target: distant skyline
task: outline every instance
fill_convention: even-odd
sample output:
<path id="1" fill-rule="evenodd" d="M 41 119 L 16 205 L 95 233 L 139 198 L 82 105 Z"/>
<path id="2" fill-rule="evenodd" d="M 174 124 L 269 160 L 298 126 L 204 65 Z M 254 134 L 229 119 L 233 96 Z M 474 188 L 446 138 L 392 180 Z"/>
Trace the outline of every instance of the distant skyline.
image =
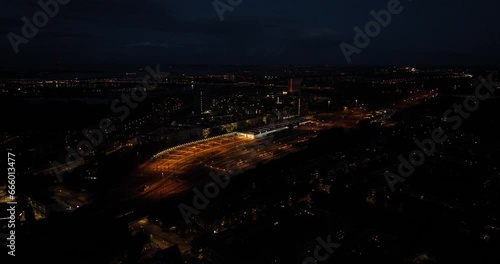
<path id="1" fill-rule="evenodd" d="M 283 1 L 243 0 L 233 11 L 224 13 L 224 22 L 220 20 L 211 0 L 190 0 L 182 1 L 160 0 L 110 0 L 106 1 L 92 0 L 81 1 L 75 0 L 60 6 L 60 10 L 39 32 L 28 44 L 19 44 L 19 53 L 15 54 L 7 36 L 9 32 L 21 35 L 23 15 L 31 20 L 34 14 L 41 9 L 36 0 L 3 0 L 0 22 L 0 46 L 1 54 L 0 69 L 45 69 L 60 65 L 71 68 L 76 65 L 113 64 L 303 64 L 317 64 L 348 65 L 339 47 L 340 42 L 354 43 L 354 27 L 364 28 L 365 24 L 373 19 L 369 11 L 385 9 L 389 0 L 355 0 L 333 1 L 322 0 L 302 1 Z M 391 23 L 359 54 L 353 56 L 352 65 L 375 64 L 500 65 L 500 32 L 497 14 L 500 2 L 492 0 L 467 1 L 463 0 L 420 1 L 400 0 L 404 10 L 401 14 L 392 17 Z"/>

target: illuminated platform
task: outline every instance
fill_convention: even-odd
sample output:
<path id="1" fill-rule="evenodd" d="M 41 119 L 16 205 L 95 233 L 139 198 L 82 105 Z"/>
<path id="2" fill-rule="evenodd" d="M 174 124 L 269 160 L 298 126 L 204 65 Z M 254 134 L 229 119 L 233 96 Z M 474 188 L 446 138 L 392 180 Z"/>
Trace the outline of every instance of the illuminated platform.
<path id="1" fill-rule="evenodd" d="M 282 122 L 254 129 L 249 130 L 242 132 L 236 132 L 237 135 L 243 137 L 251 139 L 256 139 L 264 137 L 270 134 L 274 133 L 295 127 L 301 125 L 306 124 L 313 121 L 303 118 L 293 118 Z"/>

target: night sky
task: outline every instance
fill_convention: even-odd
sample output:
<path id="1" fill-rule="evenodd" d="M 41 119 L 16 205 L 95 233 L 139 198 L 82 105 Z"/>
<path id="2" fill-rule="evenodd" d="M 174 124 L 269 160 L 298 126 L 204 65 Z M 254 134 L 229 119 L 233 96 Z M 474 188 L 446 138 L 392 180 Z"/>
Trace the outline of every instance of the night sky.
<path id="1" fill-rule="evenodd" d="M 385 9 L 389 0 L 245 0 L 231 12 L 226 12 L 224 22 L 220 21 L 211 0 L 73 0 L 61 6 L 59 11 L 28 44 L 21 44 L 17 56 L 13 50 L 6 35 L 11 32 L 21 35 L 22 17 L 27 16 L 31 22 L 34 13 L 41 9 L 35 0 L 2 0 L 0 23 L 1 38 L 0 45 L 1 69 L 50 67 L 54 65 L 135 64 L 322 64 L 348 65 L 338 45 L 344 41 L 353 45 L 354 26 L 362 27 L 372 19 L 369 11 Z M 352 55 L 352 64 L 443 64 L 498 65 L 500 61 L 500 18 L 498 14 L 500 4 L 498 0 L 401 0 L 404 12 L 393 16 L 391 23 L 358 55 Z"/>

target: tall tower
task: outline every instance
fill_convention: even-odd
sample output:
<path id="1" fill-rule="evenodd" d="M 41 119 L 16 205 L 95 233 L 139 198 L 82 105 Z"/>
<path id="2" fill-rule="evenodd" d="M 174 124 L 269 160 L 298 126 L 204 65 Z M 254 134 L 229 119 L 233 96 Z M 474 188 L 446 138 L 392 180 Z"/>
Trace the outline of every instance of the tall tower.
<path id="1" fill-rule="evenodd" d="M 289 82 L 289 93 L 292 93 L 293 91 L 293 79 L 290 79 Z"/>
<path id="2" fill-rule="evenodd" d="M 212 106 L 212 101 L 211 92 L 209 88 L 205 87 L 201 87 L 197 86 L 198 87 L 194 87 L 193 93 L 194 99 L 194 110 L 196 115 L 200 115 L 201 114 L 207 110 Z"/>
<path id="3" fill-rule="evenodd" d="M 301 99 L 299 96 L 298 103 L 298 116 L 302 115 L 301 114 Z"/>

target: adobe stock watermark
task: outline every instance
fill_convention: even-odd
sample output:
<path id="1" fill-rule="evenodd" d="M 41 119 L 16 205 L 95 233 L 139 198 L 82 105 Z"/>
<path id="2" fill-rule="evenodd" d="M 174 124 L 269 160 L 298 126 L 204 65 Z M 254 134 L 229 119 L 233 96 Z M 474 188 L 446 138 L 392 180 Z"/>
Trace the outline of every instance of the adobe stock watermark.
<path id="1" fill-rule="evenodd" d="M 71 0 L 39 0 L 38 4 L 42 9 L 33 14 L 31 21 L 25 16 L 22 17 L 21 20 L 24 24 L 21 29 L 22 36 L 12 32 L 8 33 L 7 37 L 15 53 L 18 54 L 19 52 L 19 46 L 22 44 L 28 44 L 29 40 L 37 36 L 39 32 L 39 29 L 46 26 L 51 18 L 55 17 L 60 11 L 60 5 L 64 5 L 68 4 Z"/>
<path id="2" fill-rule="evenodd" d="M 400 163 L 398 167 L 398 175 L 387 171 L 383 174 L 392 192 L 394 192 L 396 184 L 405 182 L 406 178 L 410 177 L 415 172 L 415 168 L 424 164 L 426 157 L 433 155 L 436 150 L 436 144 L 443 144 L 448 138 L 444 130 L 440 128 L 436 128 L 431 132 L 431 136 L 421 141 L 417 139 L 414 142 L 417 148 L 410 153 L 407 159 L 400 155 L 399 155 L 398 159 Z M 453 123 L 451 129 L 456 130 L 462 126 L 464 119 L 468 119 L 474 111 L 475 112 L 479 107 L 480 102 L 485 100 L 491 97 L 495 91 L 496 87 L 500 86 L 500 82 L 496 82 L 492 80 L 492 75 L 489 75 L 487 80 L 482 77 L 478 77 L 479 83 L 476 87 L 474 95 L 466 97 L 462 104 L 454 104 L 452 110 L 451 108 L 445 111 L 443 115 L 443 120 L 449 123 Z"/>
<path id="3" fill-rule="evenodd" d="M 115 129 L 112 121 L 108 118 L 103 118 L 99 123 L 99 127 L 91 130 L 84 129 L 82 132 L 86 139 L 82 139 L 76 146 L 76 152 L 71 146 L 66 146 L 67 153 L 66 158 L 66 163 L 62 164 L 56 161 L 52 162 L 51 165 L 59 181 L 62 182 L 62 174 L 66 171 L 70 171 L 70 163 L 75 162 L 81 162 L 85 156 L 90 155 L 103 141 L 106 134 L 112 133 Z M 152 90 L 157 88 L 158 85 L 157 80 L 164 76 L 168 76 L 170 74 L 161 72 L 158 64 L 155 70 L 148 66 L 146 68 L 147 74 L 143 79 L 142 83 L 143 87 L 136 87 L 128 94 L 122 94 L 120 98 L 114 100 L 111 104 L 110 108 L 113 113 L 120 114 L 119 119 L 123 122 L 130 114 L 131 109 L 137 108 L 138 104 L 146 99 L 148 89 Z"/>
<path id="4" fill-rule="evenodd" d="M 301 264 L 316 264 L 320 262 L 326 261 L 335 251 L 335 250 L 339 248 L 341 244 L 339 243 L 332 243 L 331 240 L 331 235 L 328 235 L 326 241 L 322 239 L 324 238 L 319 237 L 315 240 L 320 244 L 316 246 L 313 252 L 313 256 L 308 257 L 303 260 Z M 322 250 L 326 251 L 322 254 L 320 254 L 320 253 Z"/>
<path id="5" fill-rule="evenodd" d="M 216 0 L 212 3 L 216 12 L 219 17 L 220 21 L 223 22 L 225 18 L 224 17 L 224 13 L 228 11 L 233 12 L 237 6 L 238 6 L 244 1 L 242 0 Z"/>
<path id="6" fill-rule="evenodd" d="M 403 12 L 404 8 L 401 4 L 399 0 L 390 0 L 387 5 L 387 9 L 377 12 L 373 10 L 369 11 L 374 20 L 367 22 L 364 28 L 364 31 L 360 28 L 356 26 L 354 30 L 356 34 L 354 38 L 354 46 L 343 41 L 339 46 L 348 64 L 352 62 L 351 56 L 354 54 L 360 54 L 362 50 L 367 47 L 371 43 L 371 39 L 377 37 L 381 33 L 382 29 L 387 27 L 391 23 L 393 15 L 397 15 Z"/>

